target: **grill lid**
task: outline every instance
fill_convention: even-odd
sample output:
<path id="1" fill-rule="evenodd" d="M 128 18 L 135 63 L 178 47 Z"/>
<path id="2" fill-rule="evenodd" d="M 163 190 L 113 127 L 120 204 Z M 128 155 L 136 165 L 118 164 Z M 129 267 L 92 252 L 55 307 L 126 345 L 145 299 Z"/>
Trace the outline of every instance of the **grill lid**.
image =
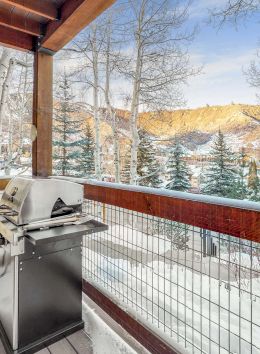
<path id="1" fill-rule="evenodd" d="M 0 204 L 0 213 L 4 214 L 5 217 L 17 225 L 24 225 L 39 221 L 65 215 L 76 212 L 81 212 L 83 200 L 83 186 L 72 182 L 58 179 L 50 178 L 16 177 L 10 181 L 3 194 Z"/>

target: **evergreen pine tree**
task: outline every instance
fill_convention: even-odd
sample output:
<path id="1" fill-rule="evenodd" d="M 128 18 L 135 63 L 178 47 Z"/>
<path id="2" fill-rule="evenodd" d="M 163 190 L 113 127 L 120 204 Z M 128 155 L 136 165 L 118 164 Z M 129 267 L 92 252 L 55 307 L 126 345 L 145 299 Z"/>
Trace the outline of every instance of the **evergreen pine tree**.
<path id="1" fill-rule="evenodd" d="M 214 143 L 210 154 L 211 158 L 211 161 L 209 166 L 205 173 L 203 186 L 202 187 L 202 191 L 204 194 L 213 195 L 231 198 L 235 196 L 236 192 L 234 187 L 236 184 L 238 179 L 238 175 L 235 166 L 235 155 L 231 152 L 230 148 L 226 145 L 225 138 L 222 132 L 220 130 Z"/>
<path id="2" fill-rule="evenodd" d="M 234 196 L 235 196 L 239 199 L 246 199 L 248 192 L 247 184 L 248 168 L 247 156 L 243 147 L 239 155 L 238 160 L 239 167 L 238 168 L 238 179 L 234 186 Z"/>
<path id="3" fill-rule="evenodd" d="M 82 136 L 80 141 L 79 142 L 79 155 L 77 160 L 78 164 L 77 172 L 78 176 L 82 177 L 93 178 L 95 174 L 95 162 L 94 155 L 95 145 L 93 133 L 90 126 L 89 122 L 87 122 L 82 132 Z"/>
<path id="4" fill-rule="evenodd" d="M 137 158 L 137 164 L 138 184 L 142 186 L 152 187 L 157 188 L 161 185 L 162 181 L 160 180 L 159 171 L 159 165 L 156 159 L 156 151 L 154 145 L 153 145 L 149 136 L 145 131 L 141 130 L 139 133 L 140 143 L 138 147 Z"/>
<path id="5" fill-rule="evenodd" d="M 167 189 L 181 191 L 188 191 L 191 187 L 189 176 L 189 172 L 184 158 L 185 155 L 181 144 L 178 141 L 171 146 L 169 159 L 166 168 L 167 168 L 168 182 L 166 186 Z"/>
<path id="6" fill-rule="evenodd" d="M 257 170 L 257 165 L 255 160 L 251 160 L 249 167 L 248 185 L 249 193 L 249 199 L 253 201 L 260 201 L 260 181 Z"/>
<path id="7" fill-rule="evenodd" d="M 77 112 L 76 106 L 73 102 L 74 95 L 73 97 L 71 90 L 66 74 L 64 74 L 58 87 L 56 96 L 57 100 L 57 106 L 54 112 L 54 126 L 53 131 L 54 135 L 54 139 L 53 143 L 54 149 L 53 159 L 54 163 L 54 170 L 56 174 L 63 175 L 76 175 L 76 160 L 78 157 L 78 152 L 79 138 L 78 138 L 81 131 L 81 121 L 77 120 L 72 115 Z"/>

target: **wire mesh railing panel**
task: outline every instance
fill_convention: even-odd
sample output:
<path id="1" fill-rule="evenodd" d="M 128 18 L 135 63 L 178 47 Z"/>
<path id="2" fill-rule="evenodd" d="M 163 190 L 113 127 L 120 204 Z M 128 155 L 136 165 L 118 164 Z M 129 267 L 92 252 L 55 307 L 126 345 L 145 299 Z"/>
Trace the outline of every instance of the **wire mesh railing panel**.
<path id="1" fill-rule="evenodd" d="M 188 225 L 112 206 L 86 200 L 84 206 L 87 213 L 109 225 L 108 231 L 85 237 L 83 252 L 83 273 L 86 280 L 99 287 L 136 318 L 168 341 L 173 347 L 178 342 L 191 353 L 219 353 L 255 354 L 260 352 L 260 244 Z"/>

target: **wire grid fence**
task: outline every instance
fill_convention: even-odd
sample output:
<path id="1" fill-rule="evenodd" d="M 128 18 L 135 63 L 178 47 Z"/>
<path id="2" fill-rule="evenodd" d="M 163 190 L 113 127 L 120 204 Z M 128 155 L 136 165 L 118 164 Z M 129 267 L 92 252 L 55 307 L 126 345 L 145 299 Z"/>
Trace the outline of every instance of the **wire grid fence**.
<path id="1" fill-rule="evenodd" d="M 85 237 L 83 252 L 83 273 L 86 280 L 101 288 L 122 307 L 169 342 L 173 347 L 178 342 L 190 353 L 222 353 L 253 354 L 260 353 L 260 244 L 236 238 L 231 236 L 200 229 L 190 225 L 182 224 L 117 207 L 86 200 L 84 206 L 87 213 L 109 225 L 108 231 Z"/>

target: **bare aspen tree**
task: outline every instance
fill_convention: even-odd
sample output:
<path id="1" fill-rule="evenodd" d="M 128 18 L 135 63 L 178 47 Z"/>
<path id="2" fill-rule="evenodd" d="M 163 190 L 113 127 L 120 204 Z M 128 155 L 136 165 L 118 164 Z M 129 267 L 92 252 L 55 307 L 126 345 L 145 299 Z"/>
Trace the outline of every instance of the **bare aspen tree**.
<path id="1" fill-rule="evenodd" d="M 10 62 L 12 53 L 11 49 L 5 48 L 4 48 L 2 52 L 1 58 L 0 61 L 0 156 L 2 152 L 2 146 L 3 138 L 2 133 L 3 117 L 5 113 L 6 99 L 8 91 L 8 85 L 11 75 L 11 71 L 12 65 L 10 68 Z"/>
<path id="2" fill-rule="evenodd" d="M 213 19 L 214 21 L 216 20 L 218 25 L 221 25 L 228 21 L 235 22 L 233 23 L 237 24 L 239 20 L 244 19 L 251 15 L 253 14 L 251 13 L 259 13 L 260 9 L 260 0 L 227 0 L 222 7 L 216 7 L 212 10 L 210 11 Z"/>
<path id="3" fill-rule="evenodd" d="M 99 101 L 99 71 L 98 60 L 99 56 L 97 40 L 97 29 L 96 24 L 92 24 L 91 29 L 92 35 L 90 41 L 90 46 L 92 54 L 93 81 L 93 114 L 95 125 L 95 174 L 97 179 L 99 180 L 102 178 L 101 161 L 101 155 L 100 132 L 100 124 Z"/>
<path id="4" fill-rule="evenodd" d="M 112 127 L 113 141 L 114 169 L 115 167 L 115 182 L 120 183 L 120 160 L 119 137 L 117 115 L 116 111 L 112 105 L 111 100 L 112 93 L 111 92 L 111 76 L 115 68 L 118 64 L 120 54 L 115 52 L 113 46 L 113 28 L 112 22 L 113 18 L 112 11 L 110 11 L 107 16 L 107 20 L 104 28 L 106 35 L 104 39 L 104 52 L 105 74 L 105 86 L 104 91 L 106 106 L 106 113 L 109 117 L 109 121 Z"/>
<path id="5" fill-rule="evenodd" d="M 15 64 L 15 60 L 14 59 L 10 59 L 4 82 L 3 82 L 1 98 L 0 103 L 0 154 L 2 154 L 3 134 L 3 122 L 7 107 L 6 108 L 7 101 L 7 97 L 9 89 L 10 83 L 14 69 Z"/>
<path id="6" fill-rule="evenodd" d="M 4 48 L 0 59 L 0 99 L 2 95 L 2 92 L 3 86 L 6 76 L 9 65 L 9 62 L 11 58 L 12 53 L 11 49 L 7 48 Z"/>
<path id="7" fill-rule="evenodd" d="M 251 62 L 248 69 L 247 69 L 245 73 L 247 78 L 247 80 L 250 86 L 256 88 L 258 93 L 257 92 L 257 97 L 260 102 L 260 51 L 259 49 L 256 55 L 256 59 L 252 61 Z"/>
<path id="8" fill-rule="evenodd" d="M 171 109 L 183 105 L 184 102 L 181 90 L 182 85 L 187 81 L 188 77 L 195 74 L 195 71 L 190 68 L 186 45 L 193 38 L 194 32 L 191 33 L 184 29 L 188 18 L 189 8 L 189 4 L 182 1 L 173 3 L 167 0 L 162 1 L 134 0 L 129 2 L 129 14 L 130 19 L 127 25 L 126 32 L 131 35 L 129 40 L 134 42 L 134 51 L 129 61 L 130 65 L 123 70 L 121 69 L 124 74 L 132 83 L 131 105 L 130 112 L 131 147 L 130 184 L 137 184 L 137 151 L 140 142 L 138 132 L 138 118 L 141 108 L 146 109 L 159 111 L 165 109 Z"/>
<path id="9" fill-rule="evenodd" d="M 29 55 L 25 54 L 20 58 L 15 59 L 16 67 L 16 76 L 14 79 L 12 87 L 11 94 L 9 93 L 7 101 L 8 129 L 8 144 L 7 155 L 5 161 L 5 175 L 10 173 L 11 164 L 16 163 L 16 165 L 22 167 L 21 159 L 23 152 L 25 131 L 24 128 L 27 124 L 27 128 L 29 128 L 31 121 L 31 104 L 32 76 L 32 62 Z"/>
<path id="10" fill-rule="evenodd" d="M 219 26 L 221 26 L 227 22 L 232 22 L 236 25 L 238 25 L 239 21 L 244 20 L 256 13 L 260 14 L 260 0 L 227 0 L 223 6 L 223 7 L 214 8 L 211 12 L 211 16 L 215 23 Z M 249 68 L 245 72 L 246 77 L 248 82 L 250 86 L 256 88 L 259 92 L 260 88 L 260 50 L 258 50 L 256 55 L 256 59 L 251 61 Z M 258 99 L 260 99 L 259 93 L 257 95 Z"/>
<path id="11" fill-rule="evenodd" d="M 82 36 L 80 36 L 78 40 L 74 41 L 70 47 L 65 50 L 67 54 L 76 60 L 81 59 L 81 63 L 76 69 L 71 71 L 71 76 L 76 77 L 75 81 L 79 83 L 84 84 L 87 89 L 92 91 L 92 104 L 88 105 L 88 111 L 93 116 L 95 128 L 95 175 L 98 180 L 102 180 L 101 142 L 101 138 L 100 134 L 101 124 L 100 101 L 101 90 L 100 81 L 100 60 L 102 41 L 100 38 L 100 33 L 98 23 L 94 22 Z"/>

